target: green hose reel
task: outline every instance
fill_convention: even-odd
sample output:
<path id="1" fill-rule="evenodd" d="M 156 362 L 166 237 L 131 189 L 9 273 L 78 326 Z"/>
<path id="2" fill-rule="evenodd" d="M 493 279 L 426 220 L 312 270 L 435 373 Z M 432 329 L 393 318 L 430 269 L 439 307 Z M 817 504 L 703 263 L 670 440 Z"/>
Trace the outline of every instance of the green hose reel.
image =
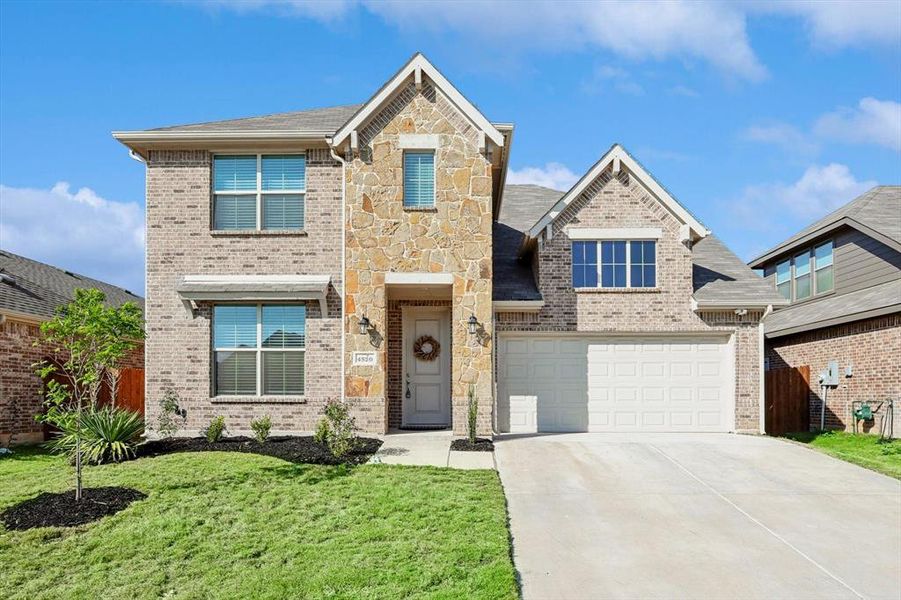
<path id="1" fill-rule="evenodd" d="M 854 418 L 857 420 L 870 421 L 874 419 L 873 412 L 871 407 L 868 403 L 864 402 L 858 408 L 853 411 Z"/>

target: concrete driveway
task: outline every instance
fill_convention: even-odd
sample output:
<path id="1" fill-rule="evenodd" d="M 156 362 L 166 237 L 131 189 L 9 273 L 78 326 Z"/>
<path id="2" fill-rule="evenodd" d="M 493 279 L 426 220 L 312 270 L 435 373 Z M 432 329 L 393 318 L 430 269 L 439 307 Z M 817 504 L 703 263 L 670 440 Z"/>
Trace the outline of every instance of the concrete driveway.
<path id="1" fill-rule="evenodd" d="M 783 441 L 769 438 L 720 434 L 568 434 L 526 437 L 502 436 L 496 441 L 496 460 L 508 501 L 516 567 L 521 576 L 524 598 L 891 598 L 901 598 L 901 482 Z"/>

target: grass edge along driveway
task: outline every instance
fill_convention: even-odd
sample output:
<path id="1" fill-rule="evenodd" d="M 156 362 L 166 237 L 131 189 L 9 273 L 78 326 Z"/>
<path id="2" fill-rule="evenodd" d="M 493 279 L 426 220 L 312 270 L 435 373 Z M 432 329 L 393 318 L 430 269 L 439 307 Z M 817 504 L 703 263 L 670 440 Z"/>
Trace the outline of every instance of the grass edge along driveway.
<path id="1" fill-rule="evenodd" d="M 803 444 L 829 455 L 897 479 L 901 480 L 901 439 L 880 441 L 878 435 L 866 434 L 856 434 L 838 431 L 827 431 L 825 432 L 805 432 L 786 434 L 787 438 Z"/>
<path id="2" fill-rule="evenodd" d="M 497 472 L 365 464 L 355 468 L 289 464 L 278 459 L 250 454 L 213 452 L 169 455 L 86 469 L 85 486 L 122 485 L 143 491 L 148 498 L 94 524 L 68 529 L 45 528 L 21 532 L 0 531 L 0 598 L 79 598 L 86 597 L 173 598 L 517 598 L 518 592 L 511 556 L 504 495 Z M 29 448 L 0 460 L 0 510 L 44 491 L 63 491 L 72 485 L 71 471 L 62 458 Z"/>

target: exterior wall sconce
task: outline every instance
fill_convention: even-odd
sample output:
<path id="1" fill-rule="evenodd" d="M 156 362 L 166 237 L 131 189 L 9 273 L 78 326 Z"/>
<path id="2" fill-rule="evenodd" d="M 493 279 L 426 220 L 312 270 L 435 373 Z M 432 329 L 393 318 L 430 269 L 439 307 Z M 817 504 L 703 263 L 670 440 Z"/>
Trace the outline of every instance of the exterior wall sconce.
<path id="1" fill-rule="evenodd" d="M 474 314 L 469 317 L 468 322 L 468 331 L 470 335 L 476 335 L 478 326 L 478 321 Z"/>
<path id="2" fill-rule="evenodd" d="M 371 325 L 370 321 L 367 316 L 363 315 L 359 322 L 359 331 L 361 335 L 366 335 Z"/>

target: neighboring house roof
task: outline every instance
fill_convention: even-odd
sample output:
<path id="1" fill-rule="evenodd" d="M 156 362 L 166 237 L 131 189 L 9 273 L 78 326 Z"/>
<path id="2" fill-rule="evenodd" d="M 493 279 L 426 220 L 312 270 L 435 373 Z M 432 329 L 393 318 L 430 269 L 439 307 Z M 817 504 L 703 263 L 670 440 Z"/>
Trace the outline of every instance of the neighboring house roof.
<path id="1" fill-rule="evenodd" d="M 364 105 L 361 104 L 346 105 L 312 109 L 259 116 L 156 128 L 147 131 L 168 132 L 237 132 L 268 131 L 289 131 L 323 133 L 322 132 L 334 133 L 356 112 Z"/>
<path id="2" fill-rule="evenodd" d="M 338 146 L 366 123 L 389 101 L 394 93 L 412 76 L 419 86 L 423 73 L 435 84 L 455 107 L 472 122 L 474 126 L 499 147 L 505 147 L 504 135 L 479 111 L 477 107 L 458 91 L 422 53 L 418 52 L 391 78 L 352 116 L 342 126 L 335 134 L 332 144 Z"/>
<path id="3" fill-rule="evenodd" d="M 694 298 L 699 308 L 781 305 L 785 305 L 789 302 L 778 294 L 772 285 L 755 273 L 714 235 L 709 236 L 695 243 L 692 249 Z"/>
<path id="4" fill-rule="evenodd" d="M 493 301 L 537 301 L 542 299 L 536 283 L 529 257 L 520 256 L 527 230 L 563 195 L 563 192 L 536 185 L 518 185 L 512 184 L 505 186 L 503 203 L 498 221 L 493 225 Z"/>
<path id="5" fill-rule="evenodd" d="M 901 279 L 899 279 L 853 292 L 822 299 L 812 302 L 805 302 L 781 309 L 768 316 L 765 322 L 765 336 L 771 338 L 783 336 L 897 312 L 901 311 Z"/>
<path id="6" fill-rule="evenodd" d="M 803 229 L 783 242 L 760 255 L 749 263 L 752 268 L 761 268 L 767 263 L 822 235 L 846 225 L 854 228 L 901 252 L 901 186 L 877 186 L 833 212 Z"/>
<path id="7" fill-rule="evenodd" d="M 705 226 L 698 220 L 684 207 L 636 160 L 619 144 L 614 144 L 588 172 L 548 210 L 546 214 L 536 223 L 532 227 L 529 234 L 532 238 L 537 237 L 544 228 L 558 217 L 572 201 L 579 197 L 581 193 L 596 180 L 599 175 L 612 166 L 614 172 L 618 172 L 621 164 L 625 166 L 653 196 L 683 224 L 688 226 L 700 239 L 710 233 Z"/>
<path id="8" fill-rule="evenodd" d="M 144 299 L 127 290 L 98 280 L 57 268 L 4 250 L 0 250 L 0 314 L 7 314 L 15 316 L 30 316 L 41 319 L 53 316 L 58 306 L 69 303 L 74 297 L 75 288 L 97 288 L 104 292 L 109 303 L 119 305 L 127 301 L 134 302 L 143 309 Z"/>

